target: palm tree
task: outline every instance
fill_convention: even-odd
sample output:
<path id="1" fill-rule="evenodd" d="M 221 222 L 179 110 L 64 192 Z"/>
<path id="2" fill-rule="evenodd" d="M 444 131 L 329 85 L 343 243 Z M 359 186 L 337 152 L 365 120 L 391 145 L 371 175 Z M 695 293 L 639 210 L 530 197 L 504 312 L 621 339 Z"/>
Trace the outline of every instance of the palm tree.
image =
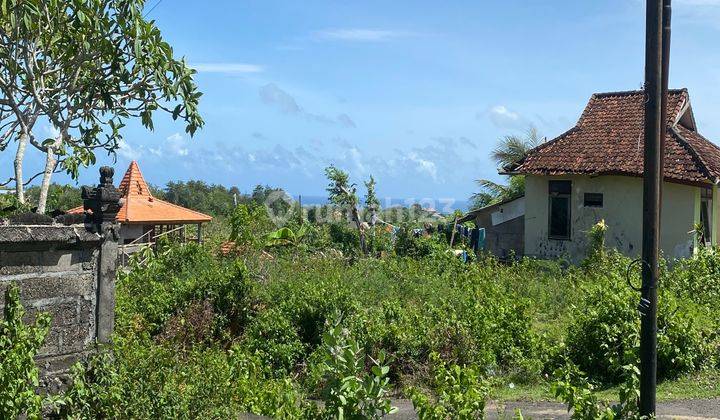
<path id="1" fill-rule="evenodd" d="M 527 131 L 524 136 L 512 135 L 504 136 L 498 143 L 491 153 L 491 158 L 502 168 L 508 167 L 522 159 L 528 152 L 542 143 L 542 139 L 535 127 L 531 126 Z M 472 195 L 471 198 L 473 208 L 479 208 L 496 203 L 516 198 L 524 195 L 525 187 L 524 176 L 518 175 L 510 175 L 508 185 L 499 184 L 486 179 L 479 179 L 475 182 L 480 186 L 481 191 Z"/>

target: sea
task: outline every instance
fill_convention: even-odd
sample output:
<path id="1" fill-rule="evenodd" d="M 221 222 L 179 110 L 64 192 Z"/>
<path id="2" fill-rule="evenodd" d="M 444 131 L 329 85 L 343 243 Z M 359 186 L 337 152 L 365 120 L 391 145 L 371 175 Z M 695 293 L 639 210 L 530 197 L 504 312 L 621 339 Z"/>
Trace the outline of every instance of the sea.
<path id="1" fill-rule="evenodd" d="M 417 204 L 421 205 L 423 209 L 434 210 L 443 214 L 449 214 L 457 210 L 465 212 L 469 210 L 470 201 L 466 200 L 450 198 L 401 198 L 379 197 L 382 208 L 389 208 L 398 206 L 407 207 Z M 302 206 L 315 206 L 329 204 L 327 196 L 301 195 Z M 292 198 L 297 200 L 301 197 L 296 195 Z"/>

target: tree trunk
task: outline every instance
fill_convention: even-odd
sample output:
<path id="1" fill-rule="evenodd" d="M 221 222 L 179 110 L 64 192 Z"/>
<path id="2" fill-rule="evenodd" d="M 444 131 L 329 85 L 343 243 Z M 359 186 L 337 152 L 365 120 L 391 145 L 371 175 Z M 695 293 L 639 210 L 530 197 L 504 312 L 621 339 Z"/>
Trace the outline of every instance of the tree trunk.
<path id="1" fill-rule="evenodd" d="M 26 148 L 28 140 L 28 134 L 22 133 L 19 138 L 18 142 L 18 146 L 14 162 L 14 166 L 16 186 L 16 196 L 18 200 L 21 204 L 25 203 L 24 183 L 23 172 L 23 162 Z"/>
<path id="2" fill-rule="evenodd" d="M 47 148 L 46 157 L 46 163 L 41 185 L 37 209 L 37 213 L 44 214 L 46 210 L 46 205 L 48 196 L 48 192 L 52 175 L 54 172 L 57 159 L 54 152 L 54 145 Z"/>
<path id="3" fill-rule="evenodd" d="M 359 233 L 359 237 L 360 247 L 363 254 L 367 254 L 366 246 L 366 242 L 365 233 L 363 229 L 362 224 L 357 207 L 352 207 L 352 216 L 356 224 Z"/>

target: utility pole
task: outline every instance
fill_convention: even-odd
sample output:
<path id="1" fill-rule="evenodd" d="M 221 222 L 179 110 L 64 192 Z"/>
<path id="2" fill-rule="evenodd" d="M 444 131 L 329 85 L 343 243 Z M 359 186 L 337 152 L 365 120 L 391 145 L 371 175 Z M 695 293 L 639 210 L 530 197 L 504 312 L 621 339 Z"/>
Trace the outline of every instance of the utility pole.
<path id="1" fill-rule="evenodd" d="M 641 315 L 640 359 L 640 415 L 651 416 L 655 414 L 656 403 L 657 343 L 657 286 L 659 274 L 659 253 L 660 223 L 663 171 L 664 140 L 667 129 L 667 103 L 670 39 L 670 0 L 647 0 L 646 18 L 645 92 L 644 115 L 644 164 L 643 197 L 642 286 L 642 294 L 639 308 Z"/>

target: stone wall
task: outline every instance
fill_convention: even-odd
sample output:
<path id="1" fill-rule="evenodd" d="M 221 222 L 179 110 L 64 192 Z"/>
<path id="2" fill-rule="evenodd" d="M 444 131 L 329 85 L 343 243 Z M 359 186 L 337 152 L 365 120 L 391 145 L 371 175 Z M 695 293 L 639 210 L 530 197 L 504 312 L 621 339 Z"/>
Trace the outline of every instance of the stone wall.
<path id="1" fill-rule="evenodd" d="M 27 311 L 25 322 L 31 323 L 39 312 L 47 312 L 52 318 L 50 331 L 37 359 L 45 385 L 51 388 L 60 385 L 70 366 L 97 348 L 96 343 L 108 343 L 114 324 L 114 285 L 116 272 L 118 236 L 119 227 L 105 211 L 117 213 L 118 206 L 105 206 L 98 204 L 103 198 L 105 203 L 117 200 L 112 190 L 105 191 L 102 183 L 97 188 L 84 191 L 85 207 L 96 211 L 78 220 L 62 217 L 57 220 L 37 215 L 20 216 L 12 220 L 0 220 L 0 310 L 4 307 L 5 291 L 13 282 L 19 286 L 21 301 Z"/>

